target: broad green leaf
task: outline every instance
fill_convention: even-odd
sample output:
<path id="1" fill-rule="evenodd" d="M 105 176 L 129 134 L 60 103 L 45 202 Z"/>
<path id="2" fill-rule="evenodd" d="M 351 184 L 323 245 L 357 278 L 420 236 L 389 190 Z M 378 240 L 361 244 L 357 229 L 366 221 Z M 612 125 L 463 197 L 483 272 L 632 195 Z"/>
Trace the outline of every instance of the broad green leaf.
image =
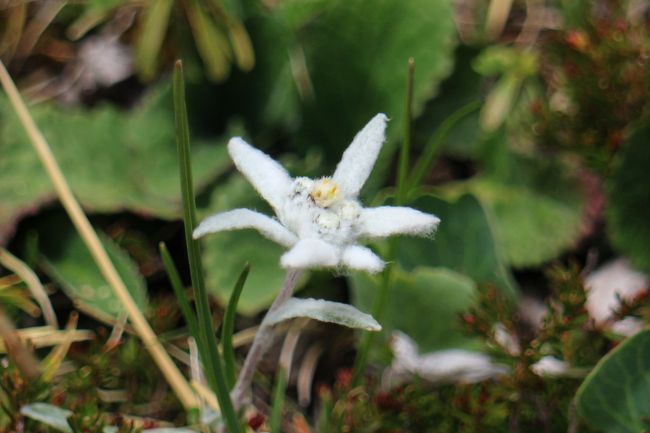
<path id="1" fill-rule="evenodd" d="M 650 274 L 650 209 L 650 184 L 647 180 L 647 171 L 650 166 L 650 150 L 648 143 L 650 136 L 650 126 L 646 125 L 634 132 L 626 142 L 617 161 L 614 173 L 609 182 L 607 191 L 608 195 L 607 219 L 609 234 L 615 247 L 627 256 L 637 268 Z"/>
<path id="2" fill-rule="evenodd" d="M 397 260 L 407 271 L 419 266 L 446 267 L 472 278 L 479 285 L 490 284 L 495 285 L 508 295 L 514 296 L 516 292 L 514 282 L 496 246 L 492 227 L 481 205 L 473 195 L 464 195 L 454 201 L 448 201 L 432 196 L 423 196 L 410 205 L 415 208 L 438 216 L 442 220 L 433 239 L 409 237 L 401 238 L 398 244 Z"/>
<path id="3" fill-rule="evenodd" d="M 576 243 L 580 237 L 584 199 L 583 193 L 578 179 L 569 171 L 570 167 L 559 162 L 546 159 L 542 156 L 531 158 L 504 151 L 485 173 L 461 185 L 451 186 L 457 191 L 470 192 L 477 196 L 489 215 L 494 226 L 498 247 L 509 264 L 516 267 L 535 266 L 553 259 Z"/>
<path id="4" fill-rule="evenodd" d="M 87 211 L 112 212 L 127 210 L 147 216 L 169 219 L 180 217 L 180 194 L 176 155 L 172 107 L 168 89 L 164 87 L 145 100 L 143 105 L 130 111 L 123 111 L 107 106 L 89 110 L 73 109 L 67 110 L 49 104 L 32 107 L 31 112 L 49 143 L 73 191 Z M 55 198 L 54 189 L 34 151 L 5 98 L 0 98 L 0 118 L 2 122 L 0 132 L 0 198 L 0 243 L 6 242 L 20 216 L 33 212 L 44 203 Z M 224 145 L 195 139 L 192 158 L 195 184 L 199 190 L 231 165 Z"/>
<path id="5" fill-rule="evenodd" d="M 308 318 L 324 322 L 332 323 L 347 327 L 371 331 L 377 331 L 381 330 L 381 325 L 370 315 L 362 312 L 348 304 L 317 299 L 291 298 L 284 303 L 281 307 L 271 313 L 265 318 L 265 322 L 270 325 L 275 325 L 287 320 L 298 318 Z"/>
<path id="6" fill-rule="evenodd" d="M 435 96 L 440 81 L 451 71 L 455 38 L 451 4 L 446 0 L 336 0 L 309 2 L 299 1 L 285 2 L 277 8 L 277 12 L 298 35 L 290 54 L 297 87 L 312 88 L 312 96 L 303 97 L 303 121 L 298 143 L 306 145 L 316 144 L 329 150 L 326 156 L 328 164 L 334 165 L 354 136 L 372 116 L 383 111 L 392 119 L 388 132 L 392 140 L 384 147 L 384 162 L 394 149 L 394 139 L 403 133 L 408 58 L 413 57 L 415 62 L 414 99 L 414 115 L 420 114 L 426 101 Z M 381 163 L 376 175 L 381 175 Z"/>
<path id="7" fill-rule="evenodd" d="M 650 331 L 646 330 L 629 339 L 602 358 L 578 389 L 576 396 L 579 411 L 583 418 L 595 428 L 607 433 L 637 433 L 648 430 L 650 426 L 650 367 L 647 362 L 650 357 Z"/>
<path id="8" fill-rule="evenodd" d="M 237 278 L 247 262 L 251 268 L 237 306 L 238 312 L 248 315 L 254 315 L 270 305 L 284 282 L 285 271 L 280 267 L 280 257 L 284 250 L 281 246 L 263 237 L 253 230 L 239 230 L 237 231 L 215 233 L 205 237 L 202 242 L 204 268 L 206 275 L 206 288 L 213 293 L 223 305 L 227 305 Z M 243 177 L 239 173 L 235 173 L 227 181 L 212 191 L 209 209 L 200 211 L 202 217 L 214 213 L 241 207 L 251 208 L 272 216 L 272 212 Z"/>
<path id="9" fill-rule="evenodd" d="M 73 433 L 66 419 L 71 416 L 72 412 L 47 403 L 32 403 L 22 407 L 20 411 L 21 414 L 26 417 L 42 423 L 54 429 L 67 433 Z"/>
<path id="10" fill-rule="evenodd" d="M 110 323 L 119 317 L 125 310 L 111 288 L 103 277 L 84 243 L 68 221 L 62 218 L 50 220 L 51 226 L 55 231 L 42 232 L 41 237 L 43 241 L 41 245 L 46 264 L 46 269 L 60 284 L 63 290 L 74 302 L 77 307 L 84 312 L 100 320 Z M 146 312 L 148 302 L 146 288 L 143 278 L 139 273 L 137 265 L 133 262 L 126 252 L 106 236 L 102 236 L 102 242 L 122 279 L 141 311 Z"/>
<path id="11" fill-rule="evenodd" d="M 445 268 L 418 267 L 409 272 L 403 271 L 397 265 L 393 270 L 393 278 L 389 286 L 385 311 L 380 319 L 383 329 L 388 333 L 395 329 L 403 331 L 413 338 L 424 352 L 446 348 L 462 346 L 470 341 L 462 334 L 461 324 L 458 315 L 472 304 L 476 293 L 476 287 L 473 281 L 466 276 Z M 355 272 L 351 277 L 353 303 L 362 310 L 370 311 L 381 284 L 381 276 L 373 276 Z"/>

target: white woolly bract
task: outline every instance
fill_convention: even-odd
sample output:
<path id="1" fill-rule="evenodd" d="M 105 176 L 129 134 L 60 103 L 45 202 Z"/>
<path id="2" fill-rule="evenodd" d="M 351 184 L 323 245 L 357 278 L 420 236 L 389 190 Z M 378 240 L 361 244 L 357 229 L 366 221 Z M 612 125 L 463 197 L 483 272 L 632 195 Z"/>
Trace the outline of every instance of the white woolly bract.
<path id="1" fill-rule="evenodd" d="M 323 322 L 332 323 L 351 328 L 361 329 L 369 331 L 380 331 L 383 327 L 370 315 L 361 311 L 350 305 L 331 301 L 308 298 L 292 298 L 287 301 L 278 309 L 270 313 L 265 322 L 269 325 L 275 325 L 284 321 L 297 318 L 309 318 Z"/>
<path id="2" fill-rule="evenodd" d="M 608 325 L 611 330 L 621 335 L 630 336 L 640 331 L 644 325 L 641 320 L 629 317 L 611 324 L 610 320 L 615 310 L 620 307 L 620 299 L 630 300 L 649 288 L 649 282 L 646 276 L 634 270 L 625 259 L 618 259 L 605 264 L 585 278 L 585 285 L 588 290 L 586 307 L 590 315 L 598 325 Z"/>
<path id="3" fill-rule="evenodd" d="M 345 248 L 342 255 L 342 264 L 348 268 L 356 270 L 362 270 L 371 273 L 379 273 L 384 267 L 386 263 L 382 260 L 369 249 L 358 245 L 353 245 Z"/>
<path id="4" fill-rule="evenodd" d="M 205 234 L 223 231 L 251 228 L 258 230 L 263 235 L 269 239 L 286 247 L 291 247 L 299 240 L 296 236 L 277 221 L 263 214 L 247 209 L 237 209 L 213 215 L 202 221 L 192 234 L 195 239 L 204 236 Z"/>
<path id="5" fill-rule="evenodd" d="M 537 362 L 531 366 L 531 369 L 536 375 L 541 376 L 557 377 L 566 376 L 570 372 L 571 368 L 567 363 L 559 359 L 552 356 L 544 356 Z"/>
<path id="6" fill-rule="evenodd" d="M 357 197 L 361 189 L 370 175 L 382 146 L 385 140 L 385 130 L 388 119 L 385 114 L 379 113 L 357 134 L 350 145 L 344 153 L 332 177 L 333 181 L 337 184 L 345 196 L 350 197 Z"/>
<path id="7" fill-rule="evenodd" d="M 243 174 L 266 201 L 273 207 L 276 212 L 280 209 L 288 193 L 292 183 L 292 179 L 284 168 L 278 163 L 270 157 L 261 151 L 253 147 L 240 138 L 236 137 L 230 140 L 228 144 L 228 150 L 230 155 L 239 171 Z"/>
<path id="8" fill-rule="evenodd" d="M 383 207 L 367 208 L 362 209 L 359 219 L 359 236 L 370 238 L 383 238 L 397 234 L 426 235 L 432 234 L 436 229 L 440 221 L 439 217 L 406 207 L 382 206 Z"/>
<path id="9" fill-rule="evenodd" d="M 281 257 L 281 263 L 283 267 L 299 269 L 304 268 L 337 267 L 339 260 L 339 253 L 336 247 L 322 240 L 315 238 L 310 238 L 306 239 L 302 239 L 289 251 Z"/>
<path id="10" fill-rule="evenodd" d="M 410 375 L 415 375 L 433 383 L 453 383 L 457 382 L 468 383 L 477 382 L 505 374 L 510 370 L 504 365 L 493 363 L 489 356 L 481 353 L 458 349 L 444 350 L 420 355 L 416 343 L 408 336 L 400 332 L 393 332 L 391 340 L 391 348 L 394 354 L 393 362 L 384 378 L 385 385 L 394 386 L 404 380 Z"/>

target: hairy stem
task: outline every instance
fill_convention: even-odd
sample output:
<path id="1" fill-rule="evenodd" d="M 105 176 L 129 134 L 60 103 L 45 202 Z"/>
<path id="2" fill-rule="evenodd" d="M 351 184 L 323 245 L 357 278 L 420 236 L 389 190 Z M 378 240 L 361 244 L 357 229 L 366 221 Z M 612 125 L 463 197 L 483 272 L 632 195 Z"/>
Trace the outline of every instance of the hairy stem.
<path id="1" fill-rule="evenodd" d="M 265 323 L 269 313 L 273 312 L 283 305 L 292 295 L 298 280 L 304 271 L 297 269 L 289 269 L 286 276 L 282 287 L 276 298 L 272 304 L 260 326 L 245 360 L 235 385 L 231 393 L 231 398 L 236 410 L 239 410 L 245 402 L 245 397 L 250 387 L 256 369 L 259 364 L 273 342 L 273 330 Z"/>

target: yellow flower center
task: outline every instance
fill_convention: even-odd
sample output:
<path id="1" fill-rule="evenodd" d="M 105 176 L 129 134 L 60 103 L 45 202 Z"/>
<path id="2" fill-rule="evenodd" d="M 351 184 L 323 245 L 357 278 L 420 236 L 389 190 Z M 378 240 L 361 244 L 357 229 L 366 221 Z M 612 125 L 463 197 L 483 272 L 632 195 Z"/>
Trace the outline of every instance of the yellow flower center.
<path id="1" fill-rule="evenodd" d="M 329 178 L 322 178 L 315 181 L 311 189 L 310 196 L 316 204 L 324 208 L 328 207 L 338 200 L 339 196 L 339 191 L 337 185 Z"/>

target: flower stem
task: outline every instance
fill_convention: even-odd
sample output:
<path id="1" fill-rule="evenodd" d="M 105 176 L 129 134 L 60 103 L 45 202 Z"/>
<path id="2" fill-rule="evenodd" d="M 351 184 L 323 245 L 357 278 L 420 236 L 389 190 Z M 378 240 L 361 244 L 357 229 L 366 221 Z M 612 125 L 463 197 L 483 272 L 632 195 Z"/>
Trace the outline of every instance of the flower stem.
<path id="1" fill-rule="evenodd" d="M 297 282 L 304 271 L 299 269 L 288 269 L 282 288 L 272 304 L 260 326 L 251 346 L 238 377 L 237 381 L 231 393 L 231 398 L 236 410 L 240 409 L 244 403 L 245 399 L 245 395 L 249 389 L 252 382 L 253 376 L 257 367 L 268 350 L 273 340 L 273 332 L 270 326 L 265 323 L 269 313 L 273 312 L 283 305 L 293 294 Z"/>

